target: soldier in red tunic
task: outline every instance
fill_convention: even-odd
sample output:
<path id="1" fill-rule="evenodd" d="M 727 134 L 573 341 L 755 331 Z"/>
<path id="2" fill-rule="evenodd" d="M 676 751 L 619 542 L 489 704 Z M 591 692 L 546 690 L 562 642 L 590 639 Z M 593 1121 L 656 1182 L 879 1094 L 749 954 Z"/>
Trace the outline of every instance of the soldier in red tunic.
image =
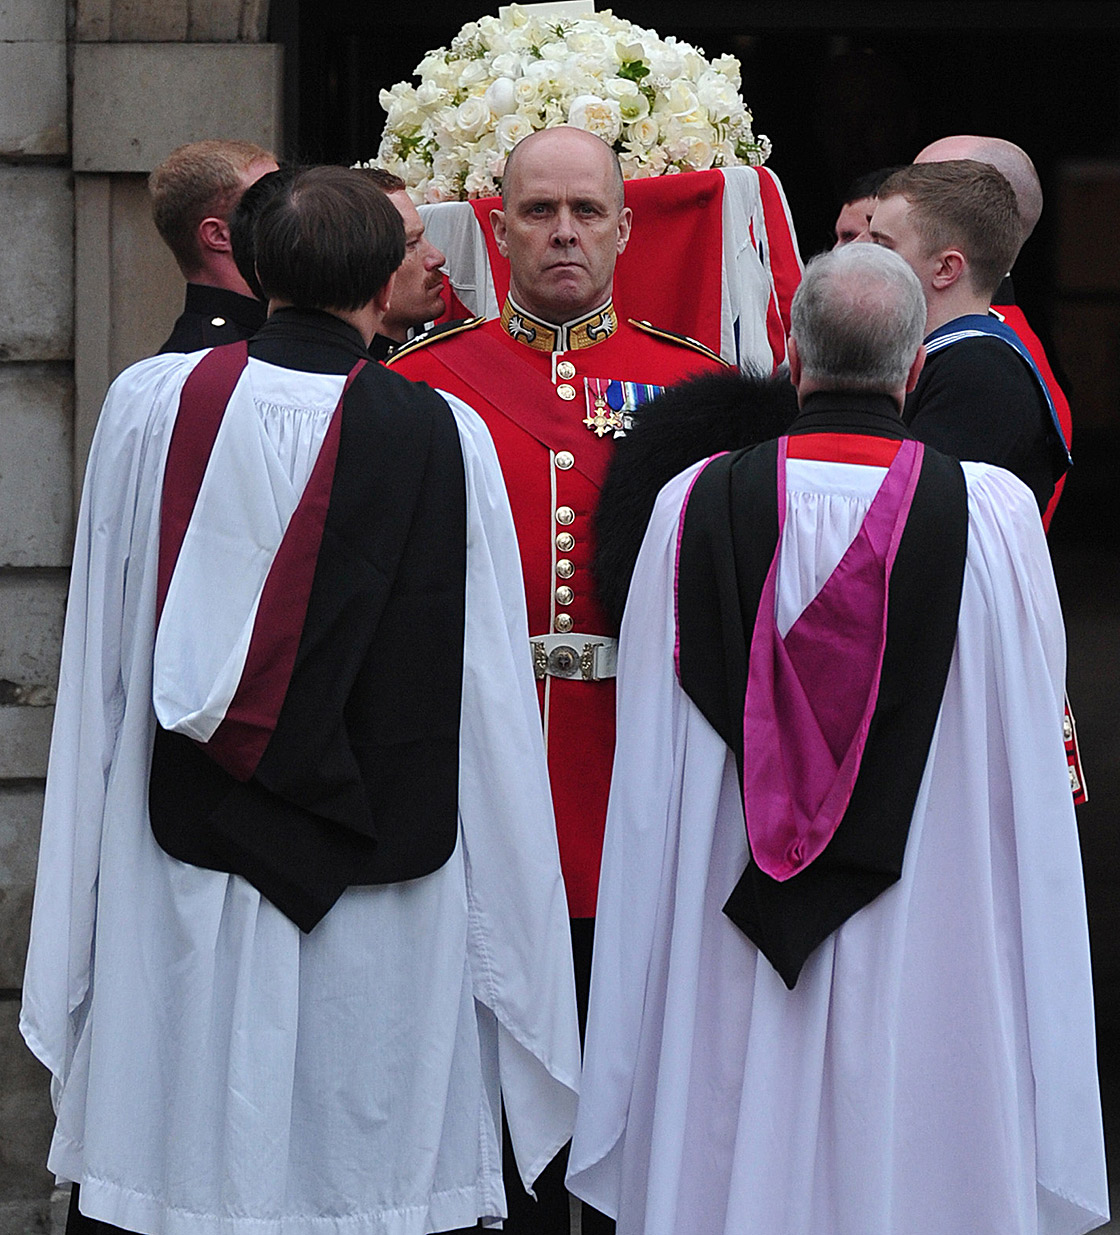
<path id="1" fill-rule="evenodd" d="M 537 132 L 519 143 L 506 164 L 501 208 L 491 216 L 499 251 L 510 263 L 510 291 L 500 317 L 438 328 L 400 348 L 389 364 L 403 376 L 458 395 L 478 411 L 490 429 L 500 460 L 518 532 L 527 601 L 532 656 L 536 667 L 563 870 L 572 921 L 581 1014 L 585 1008 L 587 969 L 615 735 L 614 684 L 616 638 L 595 597 L 591 575 L 595 507 L 616 436 L 627 431 L 633 411 L 663 388 L 690 375 L 723 367 L 721 358 L 700 343 L 618 315 L 611 296 L 616 259 L 626 246 L 632 224 L 617 160 L 607 143 L 582 130 L 563 127 Z M 556 1229 L 568 1232 L 565 1194 L 552 1205 L 543 1198 L 522 1228 L 513 1195 L 510 1231 L 551 1232 L 549 1210 L 555 1210 Z M 585 1210 L 584 1233 L 593 1229 Z"/>

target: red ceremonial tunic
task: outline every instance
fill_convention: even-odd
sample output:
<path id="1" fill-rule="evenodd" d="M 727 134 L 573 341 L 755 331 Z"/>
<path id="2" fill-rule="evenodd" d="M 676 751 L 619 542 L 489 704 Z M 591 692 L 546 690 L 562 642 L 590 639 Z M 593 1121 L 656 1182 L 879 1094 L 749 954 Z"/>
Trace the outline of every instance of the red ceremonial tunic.
<path id="1" fill-rule="evenodd" d="M 600 435 L 583 425 L 608 381 L 667 386 L 697 373 L 725 367 L 715 354 L 687 340 L 651 333 L 618 318 L 610 305 L 558 329 L 539 322 L 507 303 L 502 318 L 405 346 L 389 363 L 397 373 L 461 397 L 479 413 L 488 426 L 499 457 L 518 534 L 531 638 L 548 634 L 615 635 L 596 600 L 591 573 L 594 550 L 592 524 L 602 478 L 613 449 L 613 430 Z M 594 917 L 606 809 L 615 741 L 615 679 L 592 681 L 546 676 L 538 684 L 563 873 L 572 917 Z M 507 352 L 513 368 L 479 363 L 478 357 L 495 344 Z M 469 380 L 455 369 L 474 358 Z M 618 402 L 617 387 L 609 397 Z"/>

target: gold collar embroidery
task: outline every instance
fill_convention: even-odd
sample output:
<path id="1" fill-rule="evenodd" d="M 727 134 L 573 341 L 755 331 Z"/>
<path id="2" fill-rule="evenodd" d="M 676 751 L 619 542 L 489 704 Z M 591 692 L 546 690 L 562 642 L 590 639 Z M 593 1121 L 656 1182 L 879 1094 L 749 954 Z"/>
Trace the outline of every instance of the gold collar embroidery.
<path id="1" fill-rule="evenodd" d="M 558 326 L 543 322 L 520 307 L 508 296 L 502 309 L 501 320 L 504 329 L 514 339 L 535 350 L 547 352 L 558 352 L 588 348 L 610 337 L 618 329 L 618 318 L 611 301 L 580 317 Z"/>

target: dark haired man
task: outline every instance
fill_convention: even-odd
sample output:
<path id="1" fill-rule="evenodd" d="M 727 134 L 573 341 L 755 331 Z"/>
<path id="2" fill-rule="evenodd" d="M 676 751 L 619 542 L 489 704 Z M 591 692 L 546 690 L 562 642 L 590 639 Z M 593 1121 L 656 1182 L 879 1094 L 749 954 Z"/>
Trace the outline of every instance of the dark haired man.
<path id="1" fill-rule="evenodd" d="M 879 187 L 894 172 L 900 170 L 900 166 L 893 166 L 866 173 L 852 181 L 842 201 L 834 228 L 835 242 L 833 247 L 839 247 L 860 239 L 866 239 L 866 235 L 874 209 Z"/>
<path id="2" fill-rule="evenodd" d="M 445 306 L 442 294 L 444 255 L 426 236 L 425 226 L 400 177 L 379 168 L 359 168 L 389 199 L 401 215 L 405 230 L 406 244 L 405 257 L 397 272 L 392 302 L 382 324 L 381 331 L 371 346 L 371 352 L 380 359 L 385 359 L 414 332 L 421 330 L 443 314 Z"/>
<path id="3" fill-rule="evenodd" d="M 93 445 L 78 534 L 21 1025 L 31 1047 L 54 1075 L 57 1121 L 49 1165 L 81 1186 L 71 1211 L 70 1235 L 122 1228 L 150 1235 L 319 1235 L 327 1229 L 424 1235 L 503 1216 L 500 1133 L 503 1106 L 526 1187 L 571 1131 L 579 1047 L 562 886 L 530 667 L 515 534 L 492 443 L 473 411 L 367 362 L 405 246 L 401 217 L 383 194 L 352 169 L 305 169 L 263 206 L 255 228 L 257 269 L 273 313 L 252 340 L 188 356 L 159 356 L 128 369 L 111 387 Z"/>
<path id="4" fill-rule="evenodd" d="M 969 159 L 913 165 L 897 172 L 881 186 L 869 231 L 870 240 L 901 253 L 917 274 L 927 300 L 926 346 L 929 357 L 915 390 L 908 396 L 904 418 L 919 439 L 959 458 L 998 464 L 1014 472 L 1030 486 L 1041 512 L 1048 508 L 1057 480 L 1068 468 L 1069 458 L 1049 393 L 1028 350 L 1015 333 L 989 313 L 992 297 L 1017 254 L 1022 240 L 1022 224 L 1013 187 L 994 166 Z"/>
<path id="5" fill-rule="evenodd" d="M 159 352 L 188 352 L 250 337 L 265 319 L 265 305 L 254 296 L 233 260 L 228 221 L 244 190 L 263 175 L 277 169 L 276 156 L 251 142 L 213 139 L 179 146 L 151 172 L 148 183 L 155 225 L 174 256 L 187 283 L 185 308 Z"/>

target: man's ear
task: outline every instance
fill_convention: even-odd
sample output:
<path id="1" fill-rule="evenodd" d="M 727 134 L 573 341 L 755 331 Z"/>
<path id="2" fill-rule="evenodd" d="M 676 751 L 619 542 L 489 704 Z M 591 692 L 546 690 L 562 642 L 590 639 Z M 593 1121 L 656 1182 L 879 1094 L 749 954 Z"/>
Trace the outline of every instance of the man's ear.
<path id="1" fill-rule="evenodd" d="M 389 310 L 391 303 L 391 299 L 395 284 L 396 276 L 396 270 L 390 276 L 386 283 L 374 297 L 374 305 L 378 313 L 383 317 Z"/>
<path id="2" fill-rule="evenodd" d="M 625 207 L 620 211 L 619 220 L 619 232 L 617 246 L 617 252 L 620 256 L 624 251 L 626 247 L 630 236 L 632 223 L 632 211 L 629 207 Z"/>
<path id="3" fill-rule="evenodd" d="M 907 394 L 913 391 L 917 382 L 920 373 L 926 360 L 927 353 L 924 343 L 919 347 L 911 366 L 908 374 L 905 389 Z"/>
<path id="4" fill-rule="evenodd" d="M 788 341 L 787 348 L 787 356 L 789 367 L 791 384 L 797 389 L 801 378 L 802 367 L 796 340 L 791 336 Z"/>
<path id="5" fill-rule="evenodd" d="M 959 250 L 947 249 L 937 254 L 934 260 L 931 281 L 932 287 L 937 290 L 946 290 L 955 284 L 967 271 L 967 259 Z"/>
<path id="6" fill-rule="evenodd" d="M 215 251 L 231 252 L 230 232 L 228 221 L 212 216 L 205 218 L 199 223 L 197 233 L 199 240 L 200 248 Z"/>
<path id="7" fill-rule="evenodd" d="M 497 247 L 500 255 L 508 258 L 508 253 L 506 241 L 506 232 L 504 211 L 500 209 L 492 209 L 490 213 L 490 219 Z"/>

